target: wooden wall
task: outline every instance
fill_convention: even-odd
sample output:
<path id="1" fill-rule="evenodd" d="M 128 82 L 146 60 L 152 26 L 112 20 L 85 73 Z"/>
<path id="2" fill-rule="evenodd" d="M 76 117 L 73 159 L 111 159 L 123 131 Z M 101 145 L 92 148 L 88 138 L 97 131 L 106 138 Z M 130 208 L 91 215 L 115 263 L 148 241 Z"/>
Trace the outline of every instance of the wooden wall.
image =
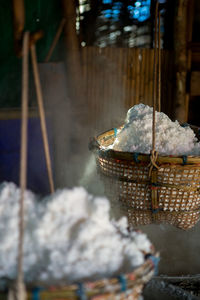
<path id="1" fill-rule="evenodd" d="M 118 126 L 114 123 L 120 122 L 121 118 L 123 119 L 126 113 L 127 109 L 138 103 L 143 103 L 152 106 L 153 84 L 153 65 L 154 53 L 153 49 L 127 48 L 109 48 L 83 47 L 82 52 L 83 78 L 85 85 L 86 104 L 90 111 L 90 118 L 94 120 L 94 123 L 97 128 L 102 128 L 103 122 L 107 126 Z M 172 115 L 173 105 L 173 53 L 162 49 L 162 101 L 161 110 L 169 115 Z"/>

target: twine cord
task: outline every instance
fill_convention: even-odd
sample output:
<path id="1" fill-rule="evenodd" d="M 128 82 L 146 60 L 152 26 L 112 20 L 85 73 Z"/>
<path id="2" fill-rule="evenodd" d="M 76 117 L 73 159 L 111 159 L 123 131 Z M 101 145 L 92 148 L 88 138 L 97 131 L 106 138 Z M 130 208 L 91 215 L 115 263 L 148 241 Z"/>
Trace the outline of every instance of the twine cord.
<path id="1" fill-rule="evenodd" d="M 150 158 L 149 171 L 149 177 L 151 177 L 151 175 L 153 168 L 159 169 L 159 167 L 156 162 L 157 160 L 158 155 L 155 148 L 156 146 L 156 133 L 155 135 L 156 129 L 156 115 L 157 97 L 158 95 L 158 110 L 160 111 L 160 61 L 161 63 L 160 54 L 160 12 L 159 15 L 159 22 L 157 22 L 158 12 L 158 7 L 159 3 L 157 2 L 156 1 L 155 20 L 155 31 L 154 52 L 154 68 L 153 77 L 154 81 L 153 90 L 153 108 L 152 129 L 152 149 Z M 157 32 L 158 30 L 158 25 L 159 27 L 159 35 Z M 158 61 L 157 58 L 157 53 L 158 55 Z M 158 34 L 158 38 L 157 39 L 157 34 Z M 157 43 L 158 45 L 158 50 L 157 47 Z"/>
<path id="2" fill-rule="evenodd" d="M 153 92 L 153 114 L 152 131 L 152 152 L 156 151 L 155 150 L 155 141 L 156 143 L 155 134 L 155 118 L 156 108 L 157 90 L 157 23 L 158 5 L 158 1 L 156 4 L 155 21 L 155 39 L 154 44 L 154 68 L 153 77 L 154 81 Z"/>
<path id="3" fill-rule="evenodd" d="M 160 21 L 160 10 L 158 13 L 158 112 L 162 111 L 161 110 L 161 39 L 160 24 L 161 24 Z"/>
<path id="4" fill-rule="evenodd" d="M 151 177 L 151 174 L 154 167 L 159 170 L 160 167 L 158 166 L 156 162 L 157 160 L 158 155 L 157 151 L 153 150 L 151 151 L 150 160 L 150 164 L 148 165 L 149 169 L 149 177 Z"/>
<path id="5" fill-rule="evenodd" d="M 157 170 L 159 170 L 159 166 L 157 164 L 158 152 L 157 154 L 156 147 L 156 106 L 159 112 L 160 110 L 160 60 L 161 62 L 160 55 L 160 14 L 158 15 L 158 6 L 159 4 L 157 0 L 156 4 L 155 15 L 155 33 L 154 48 L 154 52 L 153 85 L 153 105 L 152 128 L 152 149 L 150 157 L 149 172 L 149 177 L 151 181 L 152 186 L 151 189 L 151 203 L 152 209 L 155 214 L 158 212 L 159 204 L 159 202 L 158 189 L 156 185 L 157 183 Z M 159 20 L 158 21 L 156 20 L 159 16 Z M 159 25 L 159 29 L 158 31 L 158 27 Z M 158 55 L 158 60 L 157 58 Z"/>

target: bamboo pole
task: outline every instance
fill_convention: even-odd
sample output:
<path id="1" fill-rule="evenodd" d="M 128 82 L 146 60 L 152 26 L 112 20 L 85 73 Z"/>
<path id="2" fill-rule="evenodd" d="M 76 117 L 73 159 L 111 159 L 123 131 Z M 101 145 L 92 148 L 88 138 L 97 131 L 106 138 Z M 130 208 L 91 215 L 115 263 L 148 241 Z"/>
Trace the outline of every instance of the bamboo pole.
<path id="1" fill-rule="evenodd" d="M 26 294 L 24 282 L 23 263 L 23 259 L 24 229 L 25 225 L 24 224 L 24 195 L 27 183 L 27 140 L 28 140 L 27 136 L 28 114 L 28 85 L 29 69 L 28 65 L 29 53 L 29 32 L 25 32 L 23 39 L 23 43 L 22 54 L 23 55 L 22 62 L 22 114 L 21 137 L 21 142 L 20 165 L 20 185 L 21 191 L 20 200 L 19 207 L 20 205 L 19 214 L 19 233 L 18 256 L 18 263 L 17 286 L 17 300 L 23 300 L 26 298 Z"/>
<path id="2" fill-rule="evenodd" d="M 52 170 L 50 154 L 48 139 L 47 130 L 46 125 L 44 108 L 43 103 L 43 99 L 41 86 L 40 81 L 36 54 L 35 45 L 31 45 L 31 56 L 32 60 L 33 72 L 36 90 L 40 118 L 42 135 L 44 147 L 45 156 L 47 169 L 50 188 L 51 193 L 55 192 L 54 191 L 54 186 Z"/>
<path id="3" fill-rule="evenodd" d="M 46 57 L 44 61 L 45 62 L 47 63 L 51 57 L 54 50 L 57 44 L 62 32 L 66 22 L 66 18 L 63 18 L 60 23 L 55 36 L 48 52 Z"/>

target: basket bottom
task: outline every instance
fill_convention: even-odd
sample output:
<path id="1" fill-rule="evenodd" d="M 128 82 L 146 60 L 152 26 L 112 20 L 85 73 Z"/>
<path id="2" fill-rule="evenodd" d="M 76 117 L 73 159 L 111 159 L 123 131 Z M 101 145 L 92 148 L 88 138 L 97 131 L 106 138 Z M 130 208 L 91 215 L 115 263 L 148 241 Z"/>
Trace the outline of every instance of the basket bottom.
<path id="1" fill-rule="evenodd" d="M 199 211 L 177 212 L 162 212 L 152 213 L 152 211 L 138 211 L 128 210 L 127 213 L 128 220 L 129 224 L 136 226 L 137 225 L 158 224 L 169 224 L 181 229 L 186 230 L 190 229 L 196 225 L 200 218 L 200 213 Z"/>
<path id="2" fill-rule="evenodd" d="M 152 212 L 152 210 L 134 210 L 134 208 L 128 208 L 122 204 L 116 206 L 116 201 L 115 204 L 111 203 L 111 214 L 117 218 L 119 218 L 125 215 L 128 219 L 129 226 L 147 225 L 152 224 L 169 224 L 176 227 L 181 229 L 186 230 L 190 229 L 195 226 L 200 219 L 200 211 L 198 210 L 194 211 L 180 212 L 174 211 L 170 212 L 166 211 L 159 211 L 155 213 Z"/>

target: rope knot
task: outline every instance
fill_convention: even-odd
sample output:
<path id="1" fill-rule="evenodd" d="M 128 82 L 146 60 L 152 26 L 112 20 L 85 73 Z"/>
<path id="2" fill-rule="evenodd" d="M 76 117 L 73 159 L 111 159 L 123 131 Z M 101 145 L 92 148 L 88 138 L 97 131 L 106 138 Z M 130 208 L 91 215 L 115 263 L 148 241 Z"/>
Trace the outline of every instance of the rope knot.
<path id="1" fill-rule="evenodd" d="M 150 168 L 149 171 L 149 177 L 151 177 L 151 175 L 153 168 L 154 167 L 159 170 L 160 167 L 158 166 L 156 162 L 157 160 L 158 154 L 156 150 L 152 150 L 151 153 L 150 158 L 150 162 L 148 166 Z"/>

